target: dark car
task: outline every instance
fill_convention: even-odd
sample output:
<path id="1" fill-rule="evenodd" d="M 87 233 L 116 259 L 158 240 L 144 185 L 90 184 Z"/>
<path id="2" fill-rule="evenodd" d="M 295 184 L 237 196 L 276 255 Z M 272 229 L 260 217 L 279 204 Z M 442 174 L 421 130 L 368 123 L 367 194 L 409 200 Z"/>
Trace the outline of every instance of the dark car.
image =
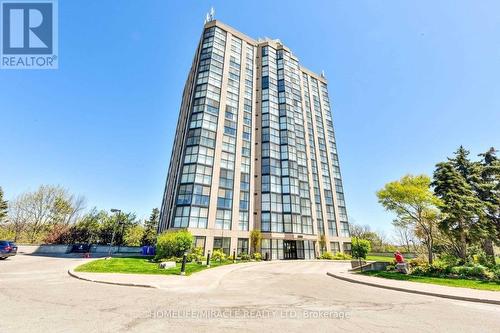
<path id="1" fill-rule="evenodd" d="M 7 257 L 14 256 L 17 254 L 17 245 L 13 242 L 0 240 L 0 260 L 6 259 Z"/>
<path id="2" fill-rule="evenodd" d="M 91 244 L 73 244 L 71 252 L 74 253 L 86 253 L 90 252 L 91 246 Z"/>

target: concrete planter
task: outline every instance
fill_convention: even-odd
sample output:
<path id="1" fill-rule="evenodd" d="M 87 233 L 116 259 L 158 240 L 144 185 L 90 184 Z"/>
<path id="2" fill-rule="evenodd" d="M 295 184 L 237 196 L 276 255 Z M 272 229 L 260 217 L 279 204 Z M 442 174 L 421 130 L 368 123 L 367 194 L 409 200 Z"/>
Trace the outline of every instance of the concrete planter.
<path id="1" fill-rule="evenodd" d="M 359 267 L 361 262 L 361 266 L 367 265 L 365 264 L 368 263 L 364 260 L 351 260 L 351 268 L 354 269 Z"/>

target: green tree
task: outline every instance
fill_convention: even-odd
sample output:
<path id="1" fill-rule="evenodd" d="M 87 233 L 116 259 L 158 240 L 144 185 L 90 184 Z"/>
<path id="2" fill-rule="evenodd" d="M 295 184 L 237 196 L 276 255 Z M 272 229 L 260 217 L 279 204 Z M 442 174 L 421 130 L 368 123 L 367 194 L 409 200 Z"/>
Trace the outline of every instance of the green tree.
<path id="1" fill-rule="evenodd" d="M 99 215 L 99 239 L 101 244 L 110 244 L 112 239 L 114 245 L 120 246 L 125 245 L 124 237 L 128 229 L 133 227 L 139 224 L 134 213 L 125 213 L 121 212 L 117 214 L 109 214 L 105 211 L 101 211 Z M 113 239 L 113 233 L 115 235 Z"/>
<path id="2" fill-rule="evenodd" d="M 477 197 L 475 189 L 480 186 L 480 168 L 468 158 L 469 152 L 461 146 L 455 153 L 453 158 L 448 158 L 448 161 L 437 164 L 432 185 L 434 186 L 434 192 L 441 201 L 440 209 L 444 216 L 439 223 L 440 229 L 451 238 L 454 251 L 463 262 L 467 261 L 467 250 L 468 246 L 485 238 L 487 231 L 483 222 L 484 208 L 484 203 Z"/>
<path id="3" fill-rule="evenodd" d="M 76 223 L 72 226 L 71 231 L 71 238 L 73 243 L 86 243 L 90 244 L 95 243 L 100 243 L 100 224 L 103 219 L 108 217 L 106 211 L 99 211 L 95 208 L 87 213 Z"/>
<path id="4" fill-rule="evenodd" d="M 375 252 L 385 252 L 392 246 L 388 244 L 388 242 L 384 240 L 383 234 L 371 230 L 370 226 L 366 225 L 361 225 L 350 222 L 349 227 L 350 235 L 356 237 L 368 240 L 371 246 L 371 250 Z"/>
<path id="5" fill-rule="evenodd" d="M 487 231 L 487 235 L 482 245 L 490 263 L 494 264 L 495 263 L 493 242 L 500 247 L 500 161 L 496 155 L 496 150 L 492 147 L 487 152 L 478 155 L 482 158 L 478 163 L 480 170 L 480 183 L 477 187 L 478 198 L 483 202 L 484 206 L 483 225 Z"/>
<path id="6" fill-rule="evenodd" d="M 158 225 L 159 221 L 159 210 L 158 208 L 154 208 L 148 220 L 145 221 L 144 228 L 145 228 L 143 236 L 141 240 L 141 245 L 152 245 L 156 244 L 157 232 Z"/>
<path id="7" fill-rule="evenodd" d="M 0 187 L 0 223 L 7 217 L 8 209 L 8 203 L 5 199 L 4 201 L 4 193 L 2 187 Z"/>
<path id="8" fill-rule="evenodd" d="M 188 231 L 183 229 L 183 230 L 172 231 L 168 231 L 159 235 L 157 239 L 156 250 L 156 259 L 168 258 L 173 256 L 178 257 L 182 256 L 184 252 L 189 250 L 192 246 L 194 241 L 192 234 Z"/>
<path id="9" fill-rule="evenodd" d="M 145 230 L 143 226 L 138 224 L 128 228 L 125 232 L 124 239 L 124 245 L 127 246 L 140 246 L 144 235 Z"/>
<path id="10" fill-rule="evenodd" d="M 324 254 L 322 253 L 326 250 L 326 246 L 327 240 L 326 242 L 326 237 L 323 233 L 322 235 L 320 235 L 318 243 L 319 243 L 320 249 L 320 254 Z"/>
<path id="11" fill-rule="evenodd" d="M 411 226 L 413 230 L 420 231 L 422 241 L 427 249 L 429 263 L 433 263 L 433 245 L 436 226 L 438 218 L 436 207 L 440 202 L 432 193 L 430 189 L 430 178 L 425 175 L 407 175 L 396 181 L 391 182 L 385 185 L 384 188 L 377 192 L 378 199 L 385 209 L 396 214 L 398 223 L 403 223 L 404 225 Z"/>
<path id="12" fill-rule="evenodd" d="M 256 253 L 258 250 L 259 249 L 262 238 L 262 235 L 260 231 L 261 230 L 253 229 L 250 234 L 250 240 L 252 251 L 252 253 Z"/>
<path id="13" fill-rule="evenodd" d="M 370 252 L 371 248 L 370 242 L 368 240 L 357 238 L 359 237 L 352 237 L 351 240 L 351 245 L 352 257 L 355 258 L 361 258 L 366 259 L 367 254 Z"/>

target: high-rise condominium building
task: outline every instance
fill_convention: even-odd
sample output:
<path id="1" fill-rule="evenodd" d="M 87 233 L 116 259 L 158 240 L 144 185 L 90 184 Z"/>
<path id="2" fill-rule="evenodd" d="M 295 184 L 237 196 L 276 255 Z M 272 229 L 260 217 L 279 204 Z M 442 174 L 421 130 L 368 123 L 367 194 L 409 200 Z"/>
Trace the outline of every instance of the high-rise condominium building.
<path id="1" fill-rule="evenodd" d="M 310 259 L 324 251 L 350 251 L 349 229 L 326 80 L 323 75 L 318 75 L 301 66 L 296 56 L 278 40 L 255 40 L 216 20 L 212 20 L 205 25 L 184 90 L 161 211 L 159 232 L 172 229 L 187 228 L 195 237 L 196 246 L 209 250 L 221 249 L 228 255 L 250 252 L 250 232 L 255 229 L 262 232 L 261 255 L 270 259 Z"/>

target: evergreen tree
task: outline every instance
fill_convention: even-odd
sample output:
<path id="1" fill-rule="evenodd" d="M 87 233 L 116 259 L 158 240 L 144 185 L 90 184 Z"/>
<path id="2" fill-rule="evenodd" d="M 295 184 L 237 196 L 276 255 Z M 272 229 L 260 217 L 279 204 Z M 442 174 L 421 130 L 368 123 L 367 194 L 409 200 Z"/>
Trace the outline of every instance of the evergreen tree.
<path id="1" fill-rule="evenodd" d="M 492 147 L 487 152 L 478 155 L 483 158 L 478 164 L 481 170 L 480 175 L 481 181 L 477 189 L 479 199 L 483 202 L 485 211 L 483 218 L 483 223 L 488 234 L 482 245 L 491 263 L 494 263 L 494 253 L 493 242 L 500 247 L 500 161 L 496 155 L 496 150 Z"/>
<path id="2" fill-rule="evenodd" d="M 5 199 L 4 201 L 3 195 L 4 195 L 2 187 L 0 187 L 0 222 L 1 222 L 6 218 L 8 209 L 8 203 Z"/>
<path id="3" fill-rule="evenodd" d="M 443 218 L 439 221 L 439 226 L 443 232 L 450 236 L 453 242 L 456 254 L 465 262 L 467 259 L 467 250 L 468 246 L 485 238 L 488 232 L 483 223 L 484 206 L 481 200 L 477 197 L 475 189 L 481 184 L 480 173 L 480 168 L 468 158 L 469 152 L 461 146 L 455 153 L 454 158 L 448 158 L 448 161 L 439 163 L 436 166 L 433 185 L 435 194 L 442 202 L 440 209 L 444 214 Z"/>
<path id="4" fill-rule="evenodd" d="M 141 240 L 141 244 L 144 245 L 155 245 L 156 243 L 157 233 L 157 229 L 159 221 L 159 210 L 158 208 L 154 208 L 150 216 L 149 220 L 146 220 L 144 224 L 145 229 Z"/>

